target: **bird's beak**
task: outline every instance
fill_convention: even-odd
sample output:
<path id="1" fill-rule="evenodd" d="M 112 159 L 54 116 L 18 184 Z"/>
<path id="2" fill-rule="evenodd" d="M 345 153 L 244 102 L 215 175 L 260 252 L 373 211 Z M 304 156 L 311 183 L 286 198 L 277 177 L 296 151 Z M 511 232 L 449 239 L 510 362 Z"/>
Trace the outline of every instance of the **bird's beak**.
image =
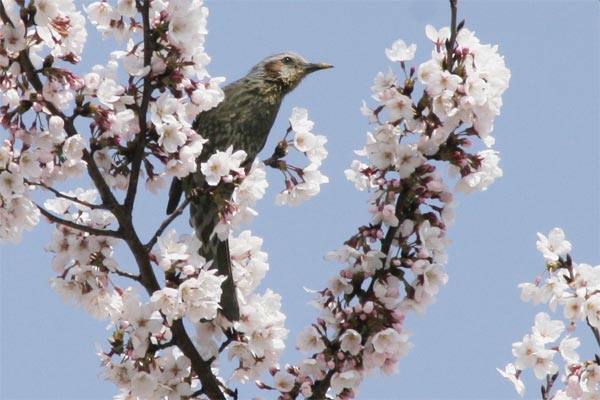
<path id="1" fill-rule="evenodd" d="M 307 75 L 308 74 L 319 70 L 333 68 L 333 65 L 325 63 L 308 63 L 304 68 L 304 69 Z"/>

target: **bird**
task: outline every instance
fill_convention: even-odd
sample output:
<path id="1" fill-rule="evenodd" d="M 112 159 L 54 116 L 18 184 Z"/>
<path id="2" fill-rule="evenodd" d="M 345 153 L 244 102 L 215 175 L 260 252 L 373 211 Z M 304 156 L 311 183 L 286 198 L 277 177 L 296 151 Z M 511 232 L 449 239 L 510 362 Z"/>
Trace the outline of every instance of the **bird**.
<path id="1" fill-rule="evenodd" d="M 196 236 L 202 243 L 199 252 L 216 269 L 218 274 L 227 277 L 222 284 L 222 293 L 220 303 L 222 315 L 231 321 L 239 321 L 240 311 L 232 271 L 228 240 L 220 240 L 213 230 L 220 221 L 220 212 L 224 203 L 231 199 L 234 190 L 233 185 L 225 185 L 217 195 L 210 195 L 203 175 L 200 170 L 200 164 L 207 161 L 210 156 L 219 150 L 224 151 L 231 146 L 233 151 L 242 150 L 248 155 L 243 165 L 247 172 L 253 161 L 265 145 L 270 131 L 275 121 L 284 97 L 297 87 L 306 76 L 316 71 L 331 68 L 332 65 L 325 63 L 310 63 L 297 53 L 285 52 L 266 57 L 252 68 L 246 76 L 224 87 L 224 100 L 212 109 L 199 113 L 193 124 L 194 130 L 208 140 L 196 161 L 197 171 L 182 179 L 174 178 L 170 188 L 166 214 L 172 214 L 178 206 L 183 193 L 190 197 L 190 221 Z"/>

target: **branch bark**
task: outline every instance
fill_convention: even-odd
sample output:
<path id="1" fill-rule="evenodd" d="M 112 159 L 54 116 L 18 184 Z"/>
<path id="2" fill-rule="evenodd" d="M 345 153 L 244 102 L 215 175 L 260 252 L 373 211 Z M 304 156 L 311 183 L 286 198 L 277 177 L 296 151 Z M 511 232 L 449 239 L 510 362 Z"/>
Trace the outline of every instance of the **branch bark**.
<path id="1" fill-rule="evenodd" d="M 450 37 L 446 43 L 447 58 L 448 66 L 448 71 L 452 72 L 454 62 L 453 53 L 456 40 L 457 32 L 457 4 L 458 0 L 449 0 L 451 12 Z"/>
<path id="2" fill-rule="evenodd" d="M 100 229 L 95 228 L 79 224 L 75 222 L 63 219 L 54 215 L 39 205 L 35 204 L 38 208 L 42 215 L 49 219 L 52 222 L 68 227 L 72 229 L 77 230 L 88 233 L 92 235 L 101 236 L 105 236 L 118 238 L 122 238 L 121 234 L 117 231 Z"/>
<path id="3" fill-rule="evenodd" d="M 83 201 L 74 196 L 70 196 L 55 189 L 43 183 L 39 182 L 32 182 L 26 181 L 27 184 L 40 187 L 53 193 L 56 197 L 65 199 L 91 209 L 105 209 L 105 207 L 101 205 L 93 204 Z"/>

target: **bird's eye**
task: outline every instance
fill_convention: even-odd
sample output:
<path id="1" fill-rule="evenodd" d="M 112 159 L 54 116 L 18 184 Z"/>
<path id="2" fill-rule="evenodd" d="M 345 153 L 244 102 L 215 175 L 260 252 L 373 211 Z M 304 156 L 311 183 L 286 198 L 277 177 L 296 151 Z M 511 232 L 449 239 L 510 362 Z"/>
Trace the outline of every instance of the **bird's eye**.
<path id="1" fill-rule="evenodd" d="M 286 55 L 283 59 L 282 57 L 282 62 L 285 64 L 291 64 L 293 62 L 291 57 L 287 56 Z"/>

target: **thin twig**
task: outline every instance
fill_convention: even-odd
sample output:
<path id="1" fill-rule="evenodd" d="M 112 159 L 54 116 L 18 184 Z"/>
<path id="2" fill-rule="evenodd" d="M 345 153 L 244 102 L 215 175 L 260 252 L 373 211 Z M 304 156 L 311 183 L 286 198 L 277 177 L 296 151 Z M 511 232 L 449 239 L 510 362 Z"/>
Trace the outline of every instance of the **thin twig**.
<path id="1" fill-rule="evenodd" d="M 591 325 L 589 318 L 586 318 L 587 325 L 589 326 L 592 331 L 598 345 L 600 346 L 600 333 L 598 329 Z"/>
<path id="2" fill-rule="evenodd" d="M 156 243 L 158 239 L 170 224 L 180 215 L 181 215 L 191 200 L 191 196 L 186 196 L 182 204 L 171 214 L 163 222 L 150 240 L 145 246 L 149 252 Z"/>
<path id="3" fill-rule="evenodd" d="M 0 17 L 3 23 L 7 24 L 8 25 L 13 28 L 14 28 L 14 24 L 7 14 L 3 3 L 4 2 L 0 1 Z"/>
<path id="4" fill-rule="evenodd" d="M 141 282 L 141 278 L 140 275 L 133 274 L 128 272 L 119 270 L 120 269 L 115 269 L 113 272 L 118 275 L 124 277 L 140 282 Z"/>
<path id="5" fill-rule="evenodd" d="M 39 182 L 32 182 L 26 181 L 26 183 L 30 185 L 42 187 L 42 188 L 51 192 L 57 197 L 62 198 L 81 205 L 90 209 L 106 209 L 104 205 L 93 204 L 83 201 L 76 197 L 68 195 L 53 188 L 43 183 Z"/>
<path id="6" fill-rule="evenodd" d="M 447 68 L 449 72 L 453 72 L 452 71 L 454 60 L 453 54 L 456 40 L 457 32 L 457 4 L 458 0 L 450 0 L 451 16 L 451 20 L 450 31 L 451 29 L 450 37 L 446 43 L 447 59 Z"/>
<path id="7" fill-rule="evenodd" d="M 542 398 L 544 400 L 549 400 L 550 398 L 550 393 L 555 382 L 559 374 L 558 372 L 551 376 L 547 374 L 546 381 L 546 386 L 541 386 Z"/>
<path id="8" fill-rule="evenodd" d="M 85 232 L 93 235 L 100 236 L 105 236 L 109 237 L 122 238 L 121 234 L 117 231 L 99 229 L 79 224 L 75 222 L 63 219 L 54 215 L 39 205 L 35 204 L 43 215 L 47 218 L 52 222 L 77 230 Z"/>

